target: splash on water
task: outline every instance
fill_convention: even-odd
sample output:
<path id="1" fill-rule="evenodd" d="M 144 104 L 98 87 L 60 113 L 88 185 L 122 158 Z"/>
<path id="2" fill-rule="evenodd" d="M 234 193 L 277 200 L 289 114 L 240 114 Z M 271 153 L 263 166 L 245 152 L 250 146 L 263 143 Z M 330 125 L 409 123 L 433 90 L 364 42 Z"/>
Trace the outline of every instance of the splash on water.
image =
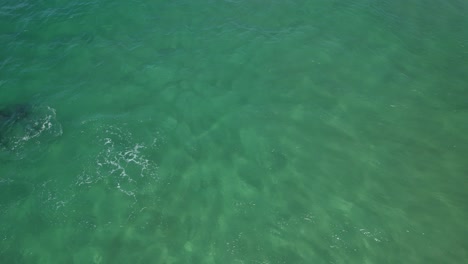
<path id="1" fill-rule="evenodd" d="M 104 183 L 107 188 L 116 189 L 136 200 L 139 193 L 141 193 L 152 186 L 151 182 L 157 181 L 157 173 L 158 167 L 156 163 L 148 157 L 147 152 L 154 148 L 153 144 L 145 144 L 145 142 L 138 142 L 130 132 L 124 128 L 111 125 L 107 126 L 103 125 L 98 128 L 98 137 L 95 144 L 99 147 L 99 151 L 96 157 L 92 157 L 93 161 L 78 177 L 76 184 L 79 186 L 90 186 L 100 183 Z"/>

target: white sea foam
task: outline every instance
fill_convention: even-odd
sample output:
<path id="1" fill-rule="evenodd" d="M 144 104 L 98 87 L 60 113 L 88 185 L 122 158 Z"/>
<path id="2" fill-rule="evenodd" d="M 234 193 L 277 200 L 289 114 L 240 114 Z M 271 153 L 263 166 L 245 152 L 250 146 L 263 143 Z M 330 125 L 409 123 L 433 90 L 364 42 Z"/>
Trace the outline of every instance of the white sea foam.
<path id="1" fill-rule="evenodd" d="M 104 125 L 97 128 L 98 136 L 96 144 L 100 149 L 96 157 L 90 157 L 95 163 L 91 162 L 78 177 L 76 184 L 79 186 L 90 186 L 100 183 L 104 183 L 107 187 L 118 190 L 128 196 L 132 197 L 136 200 L 139 193 L 143 192 L 145 188 L 149 188 L 152 182 L 157 181 L 157 173 L 158 167 L 156 163 L 148 157 L 145 151 L 156 147 L 152 144 L 154 140 L 148 144 L 142 142 L 138 142 L 130 132 L 124 128 L 113 126 L 106 126 Z"/>

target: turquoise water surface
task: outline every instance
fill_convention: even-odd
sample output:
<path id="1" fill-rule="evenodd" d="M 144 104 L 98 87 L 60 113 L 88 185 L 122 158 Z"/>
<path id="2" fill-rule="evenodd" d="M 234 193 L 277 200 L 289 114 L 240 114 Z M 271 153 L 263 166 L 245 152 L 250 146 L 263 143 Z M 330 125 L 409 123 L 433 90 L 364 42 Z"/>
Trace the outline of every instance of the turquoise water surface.
<path id="1" fill-rule="evenodd" d="M 0 263 L 110 263 L 240 263 L 352 263 L 468 263 L 468 2 L 464 0 L 333 0 L 111 0 L 0 0 Z"/>

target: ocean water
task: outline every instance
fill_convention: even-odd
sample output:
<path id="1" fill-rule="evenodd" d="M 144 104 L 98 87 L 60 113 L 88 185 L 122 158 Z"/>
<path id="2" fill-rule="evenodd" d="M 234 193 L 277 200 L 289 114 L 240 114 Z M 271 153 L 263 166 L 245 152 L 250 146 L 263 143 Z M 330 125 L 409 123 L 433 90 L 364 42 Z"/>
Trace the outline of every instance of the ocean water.
<path id="1" fill-rule="evenodd" d="M 308 0 L 196 0 L 153 1 L 0 0 L 0 263 L 91 263 L 96 264 L 115 263 L 272 263 L 468 263 L 468 2 L 463 0 Z"/>

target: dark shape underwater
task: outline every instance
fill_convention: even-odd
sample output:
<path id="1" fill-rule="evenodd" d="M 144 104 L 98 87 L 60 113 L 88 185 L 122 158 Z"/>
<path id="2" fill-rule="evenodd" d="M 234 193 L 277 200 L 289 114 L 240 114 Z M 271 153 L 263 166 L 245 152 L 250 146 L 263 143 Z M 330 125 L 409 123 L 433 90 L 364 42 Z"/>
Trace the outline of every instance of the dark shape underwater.
<path id="1" fill-rule="evenodd" d="M 12 131 L 16 126 L 21 125 L 26 118 L 31 115 L 32 110 L 32 106 L 29 104 L 17 104 L 6 107 L 0 109 L 0 144 L 6 144 L 7 137 L 10 131 Z"/>
<path id="2" fill-rule="evenodd" d="M 62 134 L 62 129 L 60 123 L 56 120 L 55 109 L 48 106 L 35 105 L 26 103 L 27 104 L 13 104 L 7 107 L 0 107 L 0 163 L 10 161 L 26 159 L 31 161 L 43 154 L 45 150 L 52 141 Z"/>
<path id="3" fill-rule="evenodd" d="M 11 125 L 18 121 L 25 118 L 26 117 L 30 114 L 32 108 L 31 105 L 27 104 L 16 104 L 6 108 L 0 109 L 0 128 L 5 128 L 3 127 L 10 124 Z"/>

